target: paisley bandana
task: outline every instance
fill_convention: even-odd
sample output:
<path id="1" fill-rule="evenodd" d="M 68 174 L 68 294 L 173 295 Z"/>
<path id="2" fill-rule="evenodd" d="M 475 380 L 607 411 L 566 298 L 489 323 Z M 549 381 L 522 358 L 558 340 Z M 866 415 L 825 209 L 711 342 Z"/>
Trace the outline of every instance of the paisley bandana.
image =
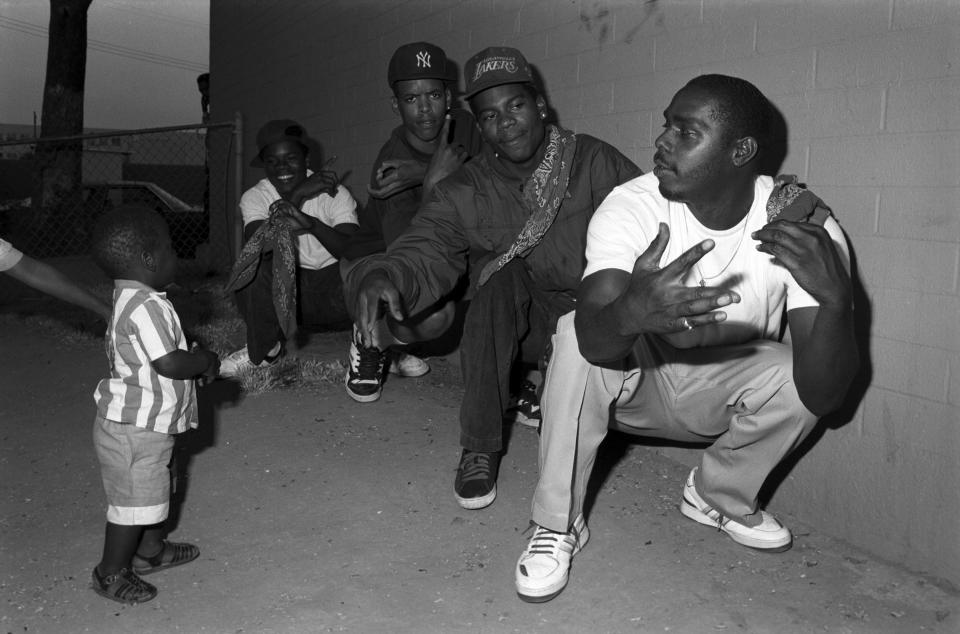
<path id="1" fill-rule="evenodd" d="M 774 180 L 774 187 L 768 199 L 766 207 L 769 223 L 775 220 L 806 221 L 816 224 L 822 225 L 832 213 L 831 209 L 818 197 L 804 187 L 798 184 L 798 178 L 794 175 L 778 175 Z"/>
<path id="2" fill-rule="evenodd" d="M 576 139 L 574 133 L 549 124 L 546 151 L 540 164 L 526 182 L 523 191 L 523 202 L 530 214 L 524 226 L 508 250 L 487 264 L 482 270 L 478 279 L 478 287 L 483 285 L 491 276 L 516 257 L 522 257 L 528 254 L 540 241 L 552 224 L 567 191 L 571 166 L 576 148 Z"/>
<path id="3" fill-rule="evenodd" d="M 227 285 L 227 291 L 236 291 L 248 285 L 252 280 L 260 263 L 262 252 L 266 246 L 271 245 L 273 251 L 272 266 L 273 274 L 272 297 L 279 324 L 284 334 L 288 339 L 296 330 L 296 242 L 292 229 L 276 217 L 277 210 L 283 206 L 292 204 L 284 200 L 278 200 L 271 204 L 269 217 L 261 224 L 243 247 L 232 269 Z"/>

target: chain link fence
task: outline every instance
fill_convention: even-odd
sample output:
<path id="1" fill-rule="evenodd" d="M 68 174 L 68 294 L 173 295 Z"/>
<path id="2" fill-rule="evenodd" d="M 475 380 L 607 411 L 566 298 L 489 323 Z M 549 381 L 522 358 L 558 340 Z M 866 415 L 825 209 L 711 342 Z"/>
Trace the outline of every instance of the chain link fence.
<path id="1" fill-rule="evenodd" d="M 184 269 L 207 273 L 227 271 L 232 261 L 235 219 L 233 209 L 227 209 L 229 174 L 235 173 L 237 156 L 233 150 L 235 123 L 227 123 L 90 134 L 74 137 L 4 141 L 0 138 L 0 235 L 26 254 L 43 259 L 88 255 L 92 228 L 102 214 L 122 204 L 142 204 L 159 212 L 168 223 L 173 244 Z M 73 176 L 65 181 L 58 177 L 66 163 Z"/>

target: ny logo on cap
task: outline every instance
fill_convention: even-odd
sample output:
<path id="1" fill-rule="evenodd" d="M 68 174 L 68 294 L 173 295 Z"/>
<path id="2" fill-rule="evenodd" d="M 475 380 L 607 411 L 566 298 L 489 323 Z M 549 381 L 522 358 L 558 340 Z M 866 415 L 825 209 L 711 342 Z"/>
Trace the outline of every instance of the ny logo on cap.
<path id="1" fill-rule="evenodd" d="M 430 57 L 430 53 L 427 51 L 421 51 L 416 54 L 417 62 L 417 66 L 425 68 L 431 68 Z"/>

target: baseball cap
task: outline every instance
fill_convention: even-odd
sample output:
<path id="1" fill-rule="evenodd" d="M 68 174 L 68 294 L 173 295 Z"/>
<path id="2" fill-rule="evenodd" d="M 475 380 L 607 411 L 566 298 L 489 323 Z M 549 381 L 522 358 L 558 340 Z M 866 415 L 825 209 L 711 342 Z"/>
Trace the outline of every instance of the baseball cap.
<path id="1" fill-rule="evenodd" d="M 415 42 L 402 45 L 395 51 L 389 63 L 388 70 L 388 83 L 391 89 L 397 81 L 424 79 L 438 79 L 446 81 L 455 81 L 454 67 L 447 59 L 445 52 L 438 46 L 425 42 Z"/>
<path id="2" fill-rule="evenodd" d="M 465 86 L 464 97 L 468 99 L 480 92 L 489 88 L 505 84 L 516 83 L 533 83 L 533 75 L 529 64 L 521 52 L 515 48 L 507 47 L 488 47 L 473 56 L 467 61 L 464 72 Z"/>
<path id="3" fill-rule="evenodd" d="M 253 167 L 262 167 L 263 163 L 260 157 L 264 149 L 271 144 L 284 141 L 292 141 L 298 143 L 303 147 L 305 152 L 308 151 L 307 140 L 307 134 L 304 128 L 298 122 L 288 119 L 270 120 L 261 127 L 256 136 L 257 154 L 250 164 Z"/>

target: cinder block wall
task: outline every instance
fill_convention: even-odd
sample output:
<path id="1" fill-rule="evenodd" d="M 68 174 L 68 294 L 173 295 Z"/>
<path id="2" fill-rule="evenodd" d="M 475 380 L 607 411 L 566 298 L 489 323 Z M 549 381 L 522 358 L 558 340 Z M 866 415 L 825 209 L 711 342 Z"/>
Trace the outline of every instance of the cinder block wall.
<path id="1" fill-rule="evenodd" d="M 396 46 L 423 38 L 441 46 L 460 64 L 485 45 L 518 46 L 542 74 L 552 108 L 563 126 L 604 138 L 649 170 L 664 107 L 685 81 L 706 71 L 736 75 L 754 82 L 776 105 L 786 120 L 788 149 L 780 172 L 796 173 L 833 206 L 852 243 L 859 279 L 859 317 L 867 366 L 845 412 L 830 419 L 771 486 L 769 506 L 895 562 L 960 584 L 960 340 L 958 336 L 960 249 L 960 0 L 816 0 L 812 1 L 654 0 L 649 1 L 503 0 L 332 0 L 327 2 L 211 0 L 212 106 L 215 120 L 227 120 L 240 111 L 245 122 L 245 157 L 251 158 L 256 127 L 267 119 L 286 116 L 300 120 L 324 147 L 361 201 L 373 158 L 394 124 L 384 72 Z M 675 458 L 691 464 L 697 457 L 691 450 L 669 450 Z M 250 186 L 260 175 L 248 168 L 243 185 Z"/>

